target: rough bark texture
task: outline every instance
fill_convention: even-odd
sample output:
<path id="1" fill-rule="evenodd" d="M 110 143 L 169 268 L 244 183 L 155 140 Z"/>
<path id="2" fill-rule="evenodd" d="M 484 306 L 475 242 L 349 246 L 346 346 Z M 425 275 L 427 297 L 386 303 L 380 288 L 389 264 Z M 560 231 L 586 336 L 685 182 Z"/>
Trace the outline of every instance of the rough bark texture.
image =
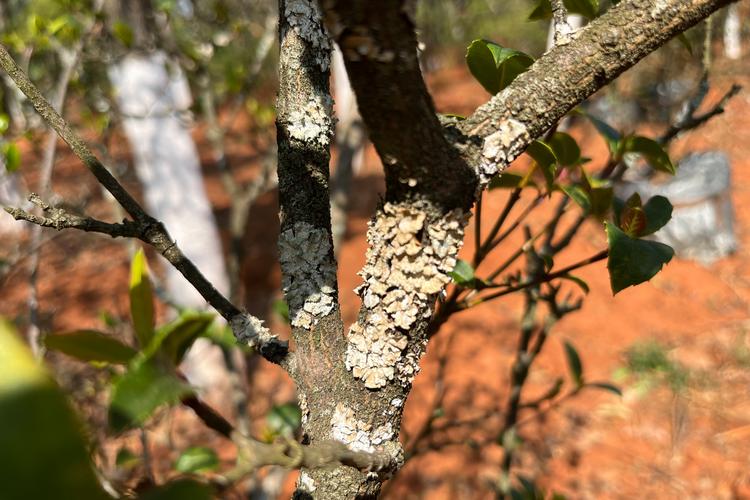
<path id="1" fill-rule="evenodd" d="M 344 337 L 338 307 L 328 205 L 328 149 L 332 125 L 328 100 L 328 38 L 316 18 L 315 4 L 305 0 L 281 2 L 281 68 L 278 127 L 282 230 L 280 248 L 285 291 L 290 307 L 296 351 L 292 367 L 303 412 L 304 441 L 315 442 L 333 438 L 360 452 L 383 448 L 398 461 L 401 451 L 398 439 L 402 410 L 426 344 L 426 330 L 437 294 L 446 286 L 463 238 L 463 229 L 478 190 L 566 112 L 660 45 L 729 2 L 725 0 L 627 0 L 541 58 L 531 69 L 465 121 L 440 122 L 420 74 L 411 1 L 321 0 L 327 30 L 340 47 L 368 134 L 383 161 L 386 177 L 386 195 L 369 226 L 367 262 L 360 274 L 365 281 L 356 291 L 363 301 L 358 320 Z M 383 477 L 342 467 L 302 471 L 296 498 L 370 498 L 377 495 Z"/>

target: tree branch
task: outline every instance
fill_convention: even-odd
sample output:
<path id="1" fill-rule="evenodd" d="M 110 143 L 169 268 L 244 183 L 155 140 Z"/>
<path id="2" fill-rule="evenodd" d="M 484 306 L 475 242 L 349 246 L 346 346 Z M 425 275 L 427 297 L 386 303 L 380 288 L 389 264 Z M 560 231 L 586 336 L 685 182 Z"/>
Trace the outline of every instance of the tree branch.
<path id="1" fill-rule="evenodd" d="M 503 90 L 464 121 L 458 123 L 454 126 L 471 139 L 463 151 L 470 164 L 478 165 L 484 180 L 502 170 L 521 154 L 532 140 L 541 135 L 575 106 L 673 37 L 691 27 L 717 10 L 729 4 L 732 0 L 627 0 L 620 3 L 579 31 L 570 43 L 553 48 Z"/>
<path id="2" fill-rule="evenodd" d="M 263 356 L 274 363 L 283 363 L 288 350 L 286 342 L 280 341 L 265 328 L 260 320 L 240 310 L 218 291 L 183 253 L 170 236 L 163 224 L 149 215 L 115 178 L 91 151 L 84 142 L 53 107 L 17 65 L 4 46 L 0 44 L 0 65 L 28 98 L 43 118 L 71 148 L 76 155 L 89 169 L 97 179 L 113 196 L 133 219 L 129 228 L 137 230 L 137 238 L 152 246 L 186 278 L 206 300 L 213 307 L 232 325 L 233 332 L 239 341 L 247 342 L 258 349 Z M 56 212 L 58 219 L 56 224 L 61 224 L 60 213 Z M 69 223 L 72 223 L 69 214 L 65 214 Z M 79 225 L 93 223 L 78 221 Z M 25 220 L 32 220 L 17 212 Z M 48 222 L 46 218 L 40 222 Z M 101 230 L 105 227 L 98 225 Z"/>

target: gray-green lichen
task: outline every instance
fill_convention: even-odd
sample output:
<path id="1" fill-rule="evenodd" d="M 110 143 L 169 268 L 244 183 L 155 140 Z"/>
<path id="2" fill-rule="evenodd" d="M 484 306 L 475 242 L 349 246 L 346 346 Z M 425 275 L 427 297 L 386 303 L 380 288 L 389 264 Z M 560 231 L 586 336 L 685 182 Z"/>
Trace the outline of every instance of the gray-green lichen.
<path id="1" fill-rule="evenodd" d="M 291 112 L 288 117 L 287 130 L 290 136 L 298 140 L 308 142 L 313 142 L 324 147 L 328 147 L 333 133 L 333 113 L 332 108 L 333 102 L 329 95 L 321 95 L 312 99 L 300 109 L 296 109 Z"/>
<path id="2" fill-rule="evenodd" d="M 379 214 L 370 224 L 368 235 L 369 246 L 366 264 L 360 273 L 364 280 L 363 284 L 354 291 L 361 296 L 366 312 L 349 330 L 346 364 L 355 378 L 363 380 L 365 387 L 373 389 L 382 388 L 391 380 L 397 379 L 403 384 L 410 384 L 419 367 L 419 361 L 425 340 L 409 335 L 419 321 L 431 317 L 435 297 L 450 280 L 448 273 L 454 269 L 457 255 L 463 240 L 463 230 L 467 220 L 467 213 L 457 209 L 432 222 L 427 222 L 427 211 L 411 203 L 386 203 Z"/>
<path id="3" fill-rule="evenodd" d="M 395 434 L 394 429 L 390 422 L 373 429 L 371 424 L 357 419 L 354 411 L 342 403 L 338 403 L 331 418 L 331 423 L 332 435 L 334 439 L 345 444 L 351 450 L 355 451 L 374 452 L 376 446 L 382 445 L 393 438 Z"/>
<path id="4" fill-rule="evenodd" d="M 521 153 L 520 149 L 528 143 L 529 134 L 526 126 L 520 121 L 510 118 L 502 122 L 496 131 L 485 138 L 482 151 L 482 156 L 479 168 L 480 188 L 484 187 L 497 173 L 505 169 L 511 161 Z"/>
<path id="5" fill-rule="evenodd" d="M 332 46 L 328 35 L 323 26 L 320 12 L 316 1 L 306 0 L 286 0 L 285 4 L 284 15 L 289 25 L 298 35 L 303 40 L 308 44 L 315 58 L 315 61 L 322 71 L 327 71 L 330 66 L 330 54 Z"/>
<path id="6" fill-rule="evenodd" d="M 310 329 L 317 323 L 318 319 L 327 315 L 333 310 L 335 303 L 335 293 L 336 271 L 333 263 L 330 239 L 327 232 L 303 221 L 282 232 L 279 238 L 280 261 L 283 275 L 282 284 L 290 312 L 290 319 L 293 326 Z"/>

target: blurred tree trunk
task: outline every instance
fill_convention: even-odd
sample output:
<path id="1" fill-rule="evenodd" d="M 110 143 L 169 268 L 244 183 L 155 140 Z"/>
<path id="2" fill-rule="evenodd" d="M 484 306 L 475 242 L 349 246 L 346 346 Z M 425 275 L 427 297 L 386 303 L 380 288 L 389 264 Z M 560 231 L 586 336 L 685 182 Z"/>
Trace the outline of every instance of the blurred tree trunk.
<path id="1" fill-rule="evenodd" d="M 731 4 L 727 9 L 724 27 L 724 49 L 726 57 L 732 59 L 738 59 L 742 56 L 741 37 L 741 24 L 739 10 L 739 3 Z"/>
<path id="2" fill-rule="evenodd" d="M 228 294 L 229 288 L 219 233 L 204 186 L 198 152 L 189 130 L 187 121 L 192 100 L 187 80 L 180 68 L 163 52 L 157 49 L 158 43 L 153 34 L 157 32 L 149 0 L 127 0 L 120 2 L 108 2 L 109 19 L 127 23 L 133 34 L 132 47 L 126 55 L 111 65 L 108 72 L 123 119 L 123 127 L 129 142 L 137 175 L 142 184 L 146 205 L 154 216 L 164 222 L 173 239 L 177 241 L 185 253 L 221 293 Z M 189 380 L 199 387 L 226 388 L 227 379 L 221 350 L 200 338 L 187 355 L 184 367 Z M 165 266 L 165 284 L 170 300 L 181 306 L 205 308 L 206 302 L 172 266 Z"/>

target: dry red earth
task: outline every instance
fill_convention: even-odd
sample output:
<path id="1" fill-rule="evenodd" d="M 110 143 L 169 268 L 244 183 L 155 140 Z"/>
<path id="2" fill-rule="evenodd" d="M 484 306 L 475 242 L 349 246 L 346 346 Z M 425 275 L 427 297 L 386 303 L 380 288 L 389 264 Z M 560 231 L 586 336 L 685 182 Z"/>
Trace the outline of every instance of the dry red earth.
<path id="1" fill-rule="evenodd" d="M 541 358 L 533 367 L 527 392 L 530 398 L 542 392 L 567 371 L 561 342 L 568 339 L 578 347 L 588 380 L 611 380 L 626 364 L 626 353 L 635 346 L 657 340 L 670 361 L 688 375 L 684 384 L 674 388 L 657 377 L 624 376 L 617 380 L 624 392 L 623 398 L 602 391 L 587 391 L 537 419 L 532 412 L 523 413 L 520 433 L 525 442 L 516 469 L 546 488 L 566 494 L 570 498 L 750 498 L 750 343 L 748 315 L 750 288 L 750 100 L 746 90 L 730 102 L 725 113 L 698 130 L 681 137 L 671 148 L 674 159 L 690 151 L 724 150 L 731 158 L 736 227 L 740 248 L 737 253 L 710 266 L 675 259 L 651 282 L 612 297 L 604 262 L 577 272 L 592 287 L 581 311 L 565 318 L 555 329 Z M 407 442 L 423 425 L 436 393 L 435 379 L 442 366 L 445 396 L 442 422 L 484 416 L 470 425 L 435 436 L 435 448 L 413 458 L 387 488 L 387 498 L 492 498 L 489 485 L 498 480 L 501 451 L 497 444 L 466 445 L 467 436 L 479 443 L 491 443 L 497 433 L 518 333 L 521 301 L 515 296 L 477 307 L 452 318 L 429 347 L 405 410 L 404 435 Z M 40 279 L 40 302 L 45 324 L 51 331 L 87 327 L 103 328 L 100 310 L 125 320 L 128 314 L 127 295 L 128 244 L 90 235 L 45 232 Z M 267 305 L 278 293 L 279 273 L 275 258 L 275 241 L 278 233 L 276 195 L 270 192 L 256 203 L 249 223 L 243 280 L 248 288 L 248 307 L 258 313 L 267 313 Z M 369 150 L 365 166 L 356 179 L 348 236 L 341 253 L 339 274 L 343 315 L 351 323 L 359 305 L 351 290 L 360 282 L 355 273 L 364 262 L 366 224 L 382 190 L 382 179 L 375 153 Z M 108 219 L 113 213 L 91 177 L 61 145 L 55 175 L 55 190 L 69 200 L 88 199 L 87 213 Z M 199 431 L 189 414 L 173 420 L 161 418 L 156 430 L 172 426 L 171 441 L 152 432 L 155 463 L 160 479 L 178 450 L 196 441 L 221 447 L 221 456 L 230 461 L 233 447 Z M 0 282 L 0 314 L 16 319 L 25 329 L 28 263 L 26 242 L 5 237 L 0 243 L 0 256 L 12 256 L 19 247 L 21 258 Z M 489 97 L 462 69 L 437 73 L 430 81 L 439 111 L 466 114 Z M 293 390 L 277 369 L 262 364 L 251 376 L 251 413 L 262 429 L 262 417 L 272 403 L 293 399 Z M 96 381 L 84 376 L 92 370 L 52 355 L 51 359 L 65 386 L 75 388 L 91 423 L 102 423 L 103 396 L 96 393 Z M 257 153 L 242 140 L 249 124 L 240 120 L 230 136 L 228 155 L 246 176 L 251 176 L 259 161 Z M 593 223 L 586 225 L 575 243 L 557 264 L 573 263 L 602 249 L 606 243 L 602 228 Z M 577 125 L 572 130 L 586 156 L 602 161 L 606 146 L 587 125 Z M 211 166 L 206 171 L 210 195 L 220 224 L 226 221 L 228 201 Z M 711 103 L 734 82 L 750 85 L 747 63 L 740 71 L 714 77 Z M 504 193 L 486 196 L 483 214 L 485 227 L 503 206 Z M 34 186 L 37 151 L 29 144 L 25 146 L 24 169 L 29 185 Z M 210 165 L 210 151 L 200 128 L 195 131 L 206 164 Z M 110 156 L 121 161 L 127 158 L 126 148 L 117 140 Z M 514 250 L 520 239 L 510 240 L 499 250 L 497 258 Z M 473 224 L 467 235 L 464 255 L 471 256 Z M 126 185 L 138 189 L 132 174 L 125 174 Z M 447 441 L 461 442 L 440 448 Z"/>

